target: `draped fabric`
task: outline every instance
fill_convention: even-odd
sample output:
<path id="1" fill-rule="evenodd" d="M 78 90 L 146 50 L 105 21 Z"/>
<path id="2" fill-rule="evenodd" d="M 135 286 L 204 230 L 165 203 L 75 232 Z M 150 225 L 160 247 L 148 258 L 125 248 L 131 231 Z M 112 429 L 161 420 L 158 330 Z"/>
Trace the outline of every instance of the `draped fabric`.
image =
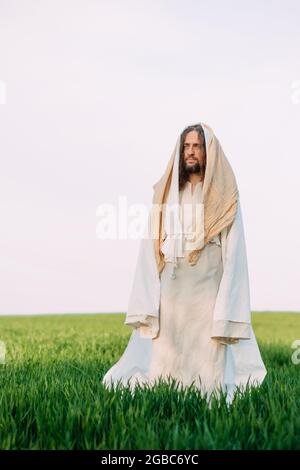
<path id="1" fill-rule="evenodd" d="M 177 177 L 172 168 L 178 157 L 178 140 L 164 175 L 154 187 L 153 202 L 172 201 L 172 193 L 178 200 L 180 209 L 183 203 L 191 203 L 192 210 L 185 212 L 186 217 L 179 227 L 181 234 L 175 244 L 172 232 L 166 234 L 163 213 L 150 211 L 146 233 L 140 242 L 138 258 L 124 324 L 133 328 L 129 342 L 121 358 L 104 374 L 103 383 L 110 387 L 119 382 L 133 386 L 137 383 L 154 384 L 159 377 L 174 377 L 184 385 L 194 384 L 209 395 L 221 388 L 228 393 L 228 401 L 232 400 L 236 388 L 247 384 L 257 386 L 262 383 L 267 372 L 252 328 L 247 257 L 241 206 L 234 175 L 218 141 L 210 127 L 204 124 L 208 159 L 210 163 L 203 183 L 198 183 L 193 190 L 189 181 L 180 193 L 174 182 Z M 193 205 L 200 201 L 203 205 L 204 238 L 201 248 L 194 236 L 198 218 L 193 218 Z M 222 183 L 222 172 L 227 175 Z"/>

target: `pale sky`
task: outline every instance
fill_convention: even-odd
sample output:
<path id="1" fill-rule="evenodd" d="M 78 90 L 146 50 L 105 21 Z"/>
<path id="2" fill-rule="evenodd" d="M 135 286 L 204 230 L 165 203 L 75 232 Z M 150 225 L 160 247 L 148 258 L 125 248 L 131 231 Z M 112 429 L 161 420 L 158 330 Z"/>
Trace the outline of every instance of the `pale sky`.
<path id="1" fill-rule="evenodd" d="M 32 1 L 0 0 L 0 296 L 0 314 L 126 312 L 136 263 L 139 240 L 102 240 L 97 237 L 97 208 L 104 203 L 117 206 L 120 197 L 126 197 L 129 204 L 150 204 L 154 184 L 163 174 L 179 133 L 191 122 L 205 122 L 214 130 L 235 173 L 239 189 L 246 241 L 250 282 L 251 306 L 253 310 L 300 310 L 300 228 L 299 217 L 300 185 L 300 5 L 299 1 L 198 1 L 56 0 Z"/>

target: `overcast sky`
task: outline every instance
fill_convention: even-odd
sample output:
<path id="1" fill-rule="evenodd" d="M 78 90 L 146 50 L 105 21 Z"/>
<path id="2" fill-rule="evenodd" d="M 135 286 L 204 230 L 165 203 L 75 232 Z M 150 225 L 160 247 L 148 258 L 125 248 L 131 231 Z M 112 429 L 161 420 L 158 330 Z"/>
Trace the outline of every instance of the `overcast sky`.
<path id="1" fill-rule="evenodd" d="M 250 281 L 251 306 L 253 310 L 300 310 L 300 232 L 299 213 L 300 191 L 300 53 L 300 1 L 213 1 L 189 0 L 179 1 L 53 0 L 30 1 L 0 0 L 0 314 L 95 312 L 126 311 L 136 263 L 139 239 L 101 240 L 97 235 L 97 209 L 104 203 L 117 207 L 122 196 L 130 204 L 150 204 L 154 185 L 164 172 L 179 133 L 188 124 L 201 121 L 213 128 L 235 173 L 239 189 L 246 240 Z"/>

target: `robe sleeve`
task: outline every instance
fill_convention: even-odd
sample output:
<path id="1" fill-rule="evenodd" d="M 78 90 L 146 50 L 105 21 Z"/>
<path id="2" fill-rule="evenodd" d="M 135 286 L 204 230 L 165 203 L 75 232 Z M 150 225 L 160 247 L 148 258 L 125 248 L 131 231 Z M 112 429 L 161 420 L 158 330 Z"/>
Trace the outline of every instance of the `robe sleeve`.
<path id="1" fill-rule="evenodd" d="M 141 239 L 133 283 L 130 296 L 128 308 L 126 315 L 125 324 L 139 329 L 140 337 L 154 338 L 158 335 L 159 327 L 160 289 L 160 278 L 155 257 L 154 246 L 154 242 L 150 230 L 150 213 L 148 219 L 148 224 L 145 236 Z"/>
<path id="2" fill-rule="evenodd" d="M 235 218 L 230 227 L 221 232 L 223 268 L 223 272 L 214 308 L 211 337 L 224 344 L 230 344 L 235 343 L 242 339 L 251 339 L 251 314 L 249 284 L 248 265 L 244 232 L 240 201 L 238 200 L 237 210 Z"/>

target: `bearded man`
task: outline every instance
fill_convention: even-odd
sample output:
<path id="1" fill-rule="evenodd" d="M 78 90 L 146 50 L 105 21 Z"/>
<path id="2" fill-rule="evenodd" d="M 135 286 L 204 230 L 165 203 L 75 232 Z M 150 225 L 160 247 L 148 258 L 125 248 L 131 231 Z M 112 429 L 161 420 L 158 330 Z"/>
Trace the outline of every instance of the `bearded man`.
<path id="1" fill-rule="evenodd" d="M 184 386 L 195 385 L 210 401 L 211 395 L 218 396 L 221 391 L 226 392 L 227 401 L 231 402 L 236 390 L 248 386 L 257 386 L 262 383 L 267 372 L 260 353 L 251 322 L 248 266 L 239 193 L 234 173 L 213 130 L 206 123 L 196 123 L 186 127 L 179 135 L 173 152 L 163 175 L 153 187 L 154 193 L 148 221 L 147 236 L 141 240 L 139 253 L 125 323 L 134 329 L 121 359 L 104 374 L 103 383 L 109 387 L 119 383 L 133 387 L 138 383 L 152 386 L 161 379 L 167 380 L 171 379 Z"/>

